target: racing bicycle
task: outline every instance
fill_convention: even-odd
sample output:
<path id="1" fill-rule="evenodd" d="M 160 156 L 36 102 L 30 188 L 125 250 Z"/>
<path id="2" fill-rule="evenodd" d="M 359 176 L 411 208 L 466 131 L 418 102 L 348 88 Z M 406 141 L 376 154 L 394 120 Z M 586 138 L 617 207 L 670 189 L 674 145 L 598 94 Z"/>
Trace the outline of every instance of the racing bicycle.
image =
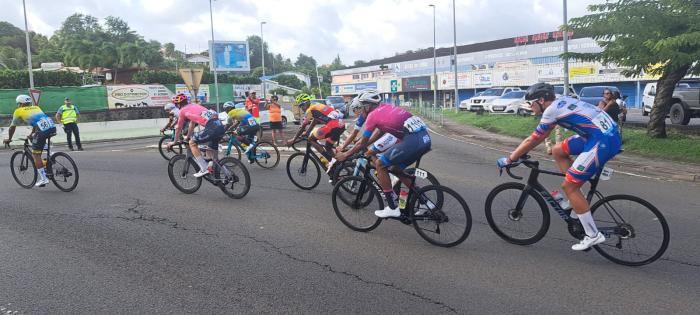
<path id="1" fill-rule="evenodd" d="M 183 144 L 179 142 L 175 144 L 170 151 L 167 146 L 169 142 L 173 142 L 174 140 L 175 133 L 173 128 L 170 129 L 171 133 L 170 134 L 160 133 L 163 135 L 160 139 L 158 144 L 158 148 L 159 152 L 164 159 L 169 160 L 175 155 L 182 154 L 183 150 Z"/>
<path id="2" fill-rule="evenodd" d="M 58 189 L 64 192 L 69 192 L 74 190 L 78 186 L 79 174 L 75 161 L 66 153 L 62 152 L 51 153 L 51 138 L 49 137 L 45 146 L 46 158 L 42 159 L 45 167 L 47 178 L 51 180 Z M 38 177 L 38 173 L 35 165 L 31 146 L 28 138 L 24 139 L 23 149 L 12 154 L 10 165 L 13 177 L 20 186 L 27 189 L 31 189 L 34 185 Z"/>
<path id="3" fill-rule="evenodd" d="M 268 169 L 272 169 L 278 165 L 280 160 L 280 155 L 277 146 L 272 143 L 265 141 L 258 142 L 258 136 L 254 136 L 250 146 L 252 146 L 247 156 L 249 161 L 254 162 L 261 167 Z M 224 152 L 224 156 L 230 156 L 234 154 L 233 156 L 240 160 L 242 155 L 242 143 L 237 138 L 235 133 L 231 132 L 227 132 L 229 139 L 227 147 Z"/>
<path id="4" fill-rule="evenodd" d="M 586 199 L 590 205 L 595 196 L 598 200 L 589 208 L 599 230 L 606 238 L 606 242 L 592 247 L 600 254 L 611 261 L 622 265 L 637 266 L 648 264 L 660 258 L 668 247 L 669 239 L 669 227 L 664 217 L 658 209 L 644 199 L 634 196 L 621 194 L 605 196 L 597 189 L 601 177 L 610 177 L 610 173 L 604 175 L 602 167 L 590 181 L 590 188 Z M 564 209 L 538 180 L 539 174 L 545 174 L 564 177 L 563 173 L 540 169 L 538 161 L 531 160 L 527 154 L 506 169 L 507 175 L 520 181 L 524 178 L 511 173 L 511 168 L 522 164 L 531 169 L 526 184 L 515 182 L 503 183 L 494 188 L 487 197 L 485 205 L 485 212 L 488 223 L 495 233 L 507 242 L 519 245 L 528 245 L 536 243 L 546 235 L 550 224 L 550 219 L 547 204 L 557 212 L 567 225 L 568 231 L 573 237 L 580 240 L 586 235 L 579 220 L 570 217 L 571 209 Z"/>
<path id="5" fill-rule="evenodd" d="M 312 148 L 311 142 L 307 141 L 307 137 L 302 137 L 294 142 L 292 146 L 296 150 L 295 146 L 299 143 L 304 143 L 306 146 L 305 150 L 294 153 L 288 158 L 286 165 L 286 171 L 289 178 L 294 185 L 304 190 L 310 190 L 315 188 L 320 183 L 322 171 L 329 175 L 331 184 L 335 182 L 333 167 L 337 165 L 330 165 L 330 170 L 328 169 L 329 165 L 322 163 L 322 162 L 318 154 Z"/>

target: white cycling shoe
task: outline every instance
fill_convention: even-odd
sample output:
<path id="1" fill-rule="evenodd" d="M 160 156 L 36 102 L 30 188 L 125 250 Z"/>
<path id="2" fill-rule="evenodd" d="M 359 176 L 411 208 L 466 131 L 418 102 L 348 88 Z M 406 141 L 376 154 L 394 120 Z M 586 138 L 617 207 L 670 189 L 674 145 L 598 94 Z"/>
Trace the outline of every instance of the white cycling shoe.
<path id="1" fill-rule="evenodd" d="M 39 178 L 34 186 L 37 187 L 41 187 L 46 185 L 50 182 L 48 178 L 44 179 Z"/>
<path id="2" fill-rule="evenodd" d="M 425 202 L 421 202 L 419 198 L 419 202 L 420 206 L 418 210 L 414 213 L 415 215 L 420 216 L 427 214 L 430 211 L 435 210 L 436 206 L 432 201 L 428 200 Z"/>
<path id="3" fill-rule="evenodd" d="M 208 168 L 205 168 L 194 174 L 193 175 L 194 177 L 199 178 L 204 176 L 208 174 L 209 174 Z"/>
<path id="4" fill-rule="evenodd" d="M 581 251 L 589 249 L 590 247 L 601 243 L 605 241 L 606 239 L 604 235 L 600 232 L 598 232 L 594 237 L 590 237 L 586 235 L 578 244 L 574 244 L 571 248 L 573 249 L 571 250 Z"/>
<path id="5" fill-rule="evenodd" d="M 382 210 L 378 210 L 374 212 L 377 217 L 383 218 L 394 217 L 398 217 L 401 215 L 401 211 L 398 207 L 394 209 L 391 208 L 387 206 Z"/>

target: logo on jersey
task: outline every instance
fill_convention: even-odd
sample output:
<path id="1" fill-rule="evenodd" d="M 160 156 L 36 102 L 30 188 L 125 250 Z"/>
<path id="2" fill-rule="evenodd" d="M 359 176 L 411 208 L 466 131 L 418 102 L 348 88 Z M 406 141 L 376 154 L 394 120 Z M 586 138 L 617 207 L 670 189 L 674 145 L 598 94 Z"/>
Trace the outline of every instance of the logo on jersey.
<path id="1" fill-rule="evenodd" d="M 578 171 L 583 171 L 585 170 L 585 166 L 583 165 L 579 165 L 577 168 Z"/>
<path id="2" fill-rule="evenodd" d="M 572 104 L 567 107 L 569 111 L 570 110 L 573 110 L 577 108 L 577 105 L 576 104 Z"/>
<path id="3" fill-rule="evenodd" d="M 566 105 L 566 101 L 562 100 L 557 104 L 557 108 L 562 108 Z"/>

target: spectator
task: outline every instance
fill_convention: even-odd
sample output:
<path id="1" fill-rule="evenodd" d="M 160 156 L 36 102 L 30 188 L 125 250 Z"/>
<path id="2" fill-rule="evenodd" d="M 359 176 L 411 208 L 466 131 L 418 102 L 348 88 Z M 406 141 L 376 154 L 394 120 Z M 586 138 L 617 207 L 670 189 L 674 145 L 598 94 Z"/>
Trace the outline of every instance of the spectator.
<path id="1" fill-rule="evenodd" d="M 255 118 L 259 118 L 259 107 L 260 99 L 257 98 L 256 93 L 255 91 L 251 91 L 248 97 L 245 102 L 245 107 L 248 112 L 252 114 Z"/>
<path id="2" fill-rule="evenodd" d="M 603 100 L 599 101 L 598 107 L 607 113 L 611 117 L 613 121 L 619 125 L 619 121 L 620 107 L 617 102 L 612 91 L 606 88 L 603 93 Z"/>
<path id="3" fill-rule="evenodd" d="M 67 143 L 70 150 L 73 151 L 74 149 L 72 143 L 72 135 L 75 134 L 75 140 L 78 150 L 81 151 L 83 150 L 80 139 L 78 124 L 80 112 L 77 106 L 73 105 L 69 97 L 65 97 L 63 105 L 58 108 L 55 118 L 57 122 L 64 125 L 64 130 L 67 136 Z"/>
<path id="4" fill-rule="evenodd" d="M 269 115 L 270 127 L 272 131 L 272 140 L 275 145 L 277 144 L 276 138 L 284 139 L 283 133 L 282 116 L 282 109 L 278 101 L 278 95 L 273 95 L 270 102 L 267 107 Z"/>
<path id="5" fill-rule="evenodd" d="M 613 94 L 613 96 L 619 108 L 619 120 L 622 125 L 626 120 L 627 109 L 625 100 L 626 98 L 621 97 L 620 92 L 616 90 Z"/>

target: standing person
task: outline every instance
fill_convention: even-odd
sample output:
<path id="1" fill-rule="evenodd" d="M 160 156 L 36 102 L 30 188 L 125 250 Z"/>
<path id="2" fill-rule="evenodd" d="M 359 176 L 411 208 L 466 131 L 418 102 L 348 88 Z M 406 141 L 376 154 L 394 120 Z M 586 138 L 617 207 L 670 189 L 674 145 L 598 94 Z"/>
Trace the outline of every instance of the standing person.
<path id="1" fill-rule="evenodd" d="M 80 112 L 77 106 L 73 105 L 69 97 L 65 97 L 63 105 L 59 107 L 56 113 L 55 118 L 58 123 L 62 124 L 67 137 L 67 143 L 70 150 L 73 151 L 74 149 L 72 142 L 72 135 L 75 134 L 75 140 L 77 147 L 78 151 L 83 151 L 80 138 L 78 125 L 79 117 Z"/>
<path id="2" fill-rule="evenodd" d="M 277 138 L 284 139 L 283 131 L 282 116 L 282 110 L 281 106 L 278 102 L 278 95 L 273 95 L 270 102 L 267 107 L 269 115 L 270 127 L 272 131 L 272 140 L 275 145 L 277 144 Z"/>
<path id="3" fill-rule="evenodd" d="M 620 108 L 616 100 L 615 95 L 610 89 L 605 89 L 603 95 L 604 99 L 599 102 L 598 107 L 599 108 L 607 113 L 612 119 L 616 124 L 619 124 L 619 120 Z"/>
<path id="4" fill-rule="evenodd" d="M 256 119 L 259 118 L 259 107 L 260 99 L 256 97 L 256 92 L 252 90 L 249 94 L 248 98 L 246 98 L 245 105 L 245 109 L 253 115 Z"/>

